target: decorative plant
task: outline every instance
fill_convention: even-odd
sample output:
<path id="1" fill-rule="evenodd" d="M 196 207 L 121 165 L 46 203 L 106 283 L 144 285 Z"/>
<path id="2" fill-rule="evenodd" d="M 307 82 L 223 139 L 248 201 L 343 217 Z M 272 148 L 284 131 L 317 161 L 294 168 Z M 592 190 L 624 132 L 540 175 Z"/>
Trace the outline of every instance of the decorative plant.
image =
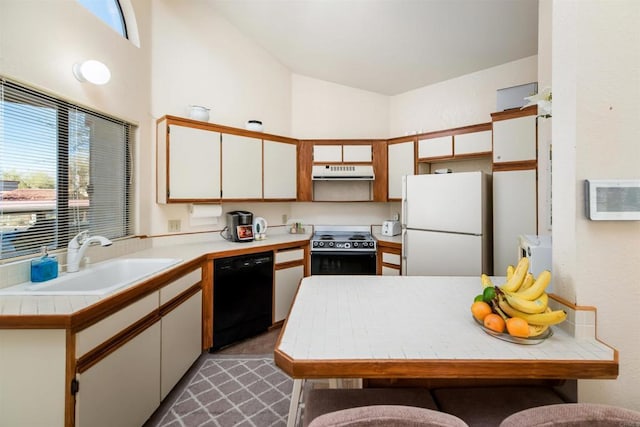
<path id="1" fill-rule="evenodd" d="M 552 93 L 551 88 L 547 87 L 540 92 L 531 96 L 523 98 L 529 102 L 521 108 L 525 108 L 537 104 L 540 113 L 538 117 L 548 118 L 552 117 Z"/>

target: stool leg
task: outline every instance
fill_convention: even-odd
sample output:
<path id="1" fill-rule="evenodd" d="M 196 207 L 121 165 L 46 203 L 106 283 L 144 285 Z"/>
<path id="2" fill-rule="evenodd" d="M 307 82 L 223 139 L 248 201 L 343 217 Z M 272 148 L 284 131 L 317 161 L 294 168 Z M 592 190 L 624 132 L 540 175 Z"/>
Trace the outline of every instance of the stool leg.
<path id="1" fill-rule="evenodd" d="M 289 411 L 287 422 L 287 427 L 295 427 L 301 393 L 302 391 L 303 379 L 294 379 Z"/>

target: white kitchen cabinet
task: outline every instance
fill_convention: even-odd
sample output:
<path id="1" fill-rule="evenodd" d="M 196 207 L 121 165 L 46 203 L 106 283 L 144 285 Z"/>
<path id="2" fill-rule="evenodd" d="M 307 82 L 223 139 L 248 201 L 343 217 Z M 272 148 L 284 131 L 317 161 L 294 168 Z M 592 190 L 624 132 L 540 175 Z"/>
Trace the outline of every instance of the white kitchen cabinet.
<path id="1" fill-rule="evenodd" d="M 210 200 L 220 200 L 220 133 L 209 130 L 174 123 L 167 118 L 158 122 L 157 131 L 157 203 L 168 203 Z"/>
<path id="2" fill-rule="evenodd" d="M 413 175 L 415 167 L 414 164 L 414 140 L 404 142 L 388 144 L 388 199 L 401 199 L 402 195 L 402 177 L 406 175 Z"/>
<path id="3" fill-rule="evenodd" d="M 372 150 L 372 146 L 368 144 L 364 144 L 342 145 L 338 144 L 332 145 L 322 145 L 318 144 L 313 146 L 313 163 L 371 163 L 373 158 Z"/>
<path id="4" fill-rule="evenodd" d="M 453 136 L 451 135 L 418 140 L 418 158 L 423 159 L 434 158 L 451 157 L 453 156 Z"/>
<path id="5" fill-rule="evenodd" d="M 260 139 L 230 134 L 222 134 L 222 199 L 262 199 L 262 142 Z"/>
<path id="6" fill-rule="evenodd" d="M 537 160 L 536 129 L 536 115 L 528 115 L 526 116 L 494 121 L 493 124 L 493 163 L 495 164 L 508 162 L 533 161 Z"/>
<path id="7" fill-rule="evenodd" d="M 342 162 L 342 145 L 313 145 L 313 163 L 332 163 L 336 162 L 338 163 Z"/>
<path id="8" fill-rule="evenodd" d="M 264 166 L 264 175 L 263 179 L 264 199 L 296 199 L 297 191 L 297 147 L 295 144 L 264 140 L 263 145 L 264 154 L 263 158 Z"/>
<path id="9" fill-rule="evenodd" d="M 161 368 L 160 372 L 161 386 L 161 399 L 164 399 L 171 390 L 199 356 L 202 352 L 202 290 L 198 292 L 169 312 L 162 316 L 161 325 L 162 329 L 161 338 Z"/>
<path id="10" fill-rule="evenodd" d="M 372 163 L 372 145 L 342 145 L 343 155 L 343 162 L 361 162 Z"/>
<path id="11" fill-rule="evenodd" d="M 109 427 L 113 426 L 130 427 L 141 426 L 160 404 L 160 350 L 161 330 L 159 320 L 132 339 L 76 377 L 80 384 L 76 399 L 76 426 L 97 427 Z"/>
<path id="12" fill-rule="evenodd" d="M 492 149 L 492 130 L 486 130 L 488 131 L 473 132 L 455 135 L 454 138 L 454 155 L 456 156 L 483 153 L 491 153 Z"/>
<path id="13" fill-rule="evenodd" d="M 274 299 L 273 322 L 278 322 L 284 320 L 288 314 L 299 284 L 305 273 L 304 266 L 304 248 L 296 248 L 294 249 L 280 250 L 275 253 Z"/>
<path id="14" fill-rule="evenodd" d="M 521 170 L 493 171 L 493 234 L 494 256 L 494 275 L 504 275 L 508 265 L 516 265 L 519 259 L 518 248 L 518 236 L 525 234 L 537 234 L 536 169 Z"/>

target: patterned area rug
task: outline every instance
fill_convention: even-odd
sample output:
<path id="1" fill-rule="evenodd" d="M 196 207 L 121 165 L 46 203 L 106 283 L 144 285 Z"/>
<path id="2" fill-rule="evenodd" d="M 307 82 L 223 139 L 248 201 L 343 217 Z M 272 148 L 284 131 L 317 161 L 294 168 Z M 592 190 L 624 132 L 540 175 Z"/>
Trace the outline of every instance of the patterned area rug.
<path id="1" fill-rule="evenodd" d="M 161 421 L 151 424 L 158 427 L 209 427 L 218 426 L 223 427 L 236 426 L 249 427 L 286 426 L 293 381 L 276 366 L 271 356 L 239 355 L 235 356 L 205 355 L 199 367 L 186 382 L 184 388 L 177 395 L 174 402 L 155 418 Z"/>

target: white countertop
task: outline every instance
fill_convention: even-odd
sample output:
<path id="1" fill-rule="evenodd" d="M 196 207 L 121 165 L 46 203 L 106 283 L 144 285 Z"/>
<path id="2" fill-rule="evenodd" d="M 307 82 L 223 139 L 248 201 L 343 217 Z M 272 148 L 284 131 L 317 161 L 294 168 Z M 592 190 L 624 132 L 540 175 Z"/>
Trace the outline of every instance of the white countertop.
<path id="1" fill-rule="evenodd" d="M 300 234 L 272 233 L 264 240 L 248 242 L 231 242 L 220 239 L 212 239 L 208 241 L 202 241 L 195 243 L 186 243 L 171 245 L 160 245 L 144 250 L 128 254 L 118 258 L 180 258 L 182 262 L 153 276 L 158 276 L 207 254 L 218 254 L 224 252 L 243 250 L 253 250 L 257 248 L 310 239 L 310 233 Z M 118 289 L 112 293 L 101 296 L 73 295 L 62 295 L 58 296 L 44 295 L 37 296 L 5 295 L 0 295 L 0 316 L 40 315 L 44 316 L 57 315 L 68 315 L 86 308 L 106 298 L 110 298 L 116 294 L 136 286 L 139 282 Z M 143 280 L 147 280 L 151 277 L 147 277 Z"/>
<path id="2" fill-rule="evenodd" d="M 303 279 L 277 349 L 295 361 L 316 360 L 391 359 L 509 360 L 513 359 L 610 361 L 614 359 L 614 350 L 593 338 L 576 338 L 554 325 L 554 335 L 537 345 L 522 345 L 503 341 L 489 335 L 481 329 L 472 317 L 470 310 L 471 303 L 481 287 L 480 278 L 470 277 L 313 276 Z"/>

